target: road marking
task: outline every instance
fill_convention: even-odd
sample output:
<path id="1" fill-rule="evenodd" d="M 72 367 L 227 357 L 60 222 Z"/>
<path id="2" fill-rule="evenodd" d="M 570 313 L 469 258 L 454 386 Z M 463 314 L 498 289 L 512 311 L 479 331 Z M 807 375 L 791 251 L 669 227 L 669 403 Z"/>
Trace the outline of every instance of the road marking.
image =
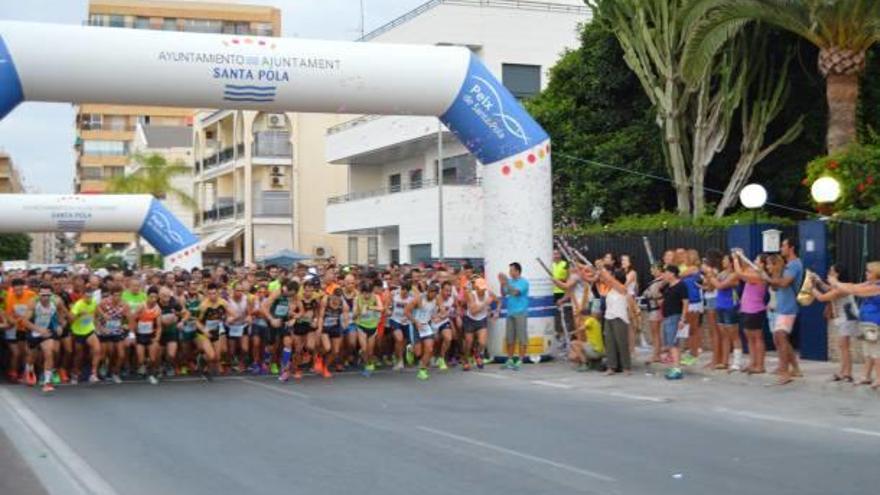
<path id="1" fill-rule="evenodd" d="M 602 474 L 561 463 L 544 458 L 528 454 L 458 435 L 448 432 L 424 426 L 416 427 L 420 430 L 473 445 L 530 461 L 547 465 L 560 469 L 607 482 L 616 482 L 616 479 Z"/>
<path id="2" fill-rule="evenodd" d="M 6 389 L 0 389 L 0 395 L 10 409 L 18 418 L 44 445 L 46 449 L 58 459 L 71 477 L 88 493 L 96 495 L 117 495 L 115 489 L 59 436 L 19 399 Z"/>
<path id="3" fill-rule="evenodd" d="M 645 401 L 657 403 L 666 403 L 671 402 L 671 399 L 667 398 L 648 396 L 635 394 L 631 394 L 623 392 L 606 392 L 606 394 L 610 396 L 629 399 L 641 401 Z"/>
<path id="4" fill-rule="evenodd" d="M 270 390 L 279 393 L 299 398 L 305 399 L 309 399 L 308 395 L 293 390 L 289 390 L 285 388 L 281 388 L 277 386 L 266 384 L 250 379 L 243 379 L 242 381 L 249 384 Z"/>
<path id="5" fill-rule="evenodd" d="M 563 389 L 570 389 L 575 388 L 570 385 L 553 382 L 541 380 L 533 380 L 529 382 L 533 384 L 554 388 Z"/>
<path id="6" fill-rule="evenodd" d="M 880 432 L 877 431 L 867 430 L 856 428 L 842 428 L 842 431 L 849 433 L 864 435 L 871 436 L 880 437 Z"/>
<path id="7" fill-rule="evenodd" d="M 502 380 L 506 380 L 510 378 L 509 376 L 503 375 L 498 373 L 486 372 L 479 372 L 477 373 L 473 373 L 472 377 L 473 376 L 487 377 L 490 378 Z"/>

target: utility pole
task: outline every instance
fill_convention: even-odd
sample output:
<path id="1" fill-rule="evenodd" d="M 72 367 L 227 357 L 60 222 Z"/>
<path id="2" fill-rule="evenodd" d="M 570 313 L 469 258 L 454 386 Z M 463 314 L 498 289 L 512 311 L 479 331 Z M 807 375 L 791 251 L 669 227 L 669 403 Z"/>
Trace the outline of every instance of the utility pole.
<path id="1" fill-rule="evenodd" d="M 437 148 L 437 168 L 436 172 L 437 176 L 438 194 L 438 241 L 439 261 L 443 262 L 445 257 L 444 236 L 444 213 L 443 190 L 443 139 L 442 135 L 443 131 L 443 123 L 438 119 Z"/>

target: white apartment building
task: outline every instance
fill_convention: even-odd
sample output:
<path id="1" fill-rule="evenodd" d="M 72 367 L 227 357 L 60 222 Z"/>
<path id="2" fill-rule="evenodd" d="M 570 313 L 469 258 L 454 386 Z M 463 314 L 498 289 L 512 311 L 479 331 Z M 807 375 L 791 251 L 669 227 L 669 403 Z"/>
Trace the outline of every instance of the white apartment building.
<path id="1" fill-rule="evenodd" d="M 326 129 L 326 160 L 332 165 L 348 165 L 348 188 L 346 194 L 328 198 L 325 212 L 327 232 L 347 236 L 346 251 L 338 257 L 350 263 L 422 262 L 441 257 L 440 240 L 440 182 L 443 201 L 443 258 L 448 259 L 482 259 L 483 200 L 480 183 L 481 166 L 435 117 L 366 115 Z M 514 1 L 508 0 L 432 0 L 365 36 L 363 41 L 377 43 L 400 43 L 467 46 L 519 98 L 528 98 L 543 89 L 548 81 L 548 73 L 565 49 L 578 47 L 578 26 L 590 19 L 590 11 L 581 0 Z M 438 173 L 438 156 L 442 154 L 442 172 Z"/>
<path id="2" fill-rule="evenodd" d="M 317 258 L 333 256 L 342 245 L 342 240 L 324 232 L 322 214 L 326 197 L 344 192 L 346 175 L 344 170 L 326 167 L 320 143 L 325 129 L 343 118 L 333 115 L 281 113 L 233 110 L 202 110 L 195 115 L 193 145 L 195 164 L 194 191 L 200 210 L 195 217 L 195 232 L 202 238 L 203 260 L 206 264 L 227 262 L 251 264 L 283 249 L 291 249 Z"/>

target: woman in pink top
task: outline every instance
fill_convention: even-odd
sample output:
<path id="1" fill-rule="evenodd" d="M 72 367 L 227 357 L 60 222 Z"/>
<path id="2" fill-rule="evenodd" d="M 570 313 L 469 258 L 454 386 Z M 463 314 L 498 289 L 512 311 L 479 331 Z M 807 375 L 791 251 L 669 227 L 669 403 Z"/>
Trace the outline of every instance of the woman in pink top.
<path id="1" fill-rule="evenodd" d="M 763 330 L 767 319 L 765 298 L 767 287 L 765 280 L 766 274 L 764 270 L 766 259 L 762 254 L 754 262 L 760 270 L 756 270 L 741 260 L 736 254 L 733 258 L 735 272 L 745 283 L 740 305 L 741 320 L 746 333 L 751 363 L 745 371 L 750 374 L 758 374 L 765 373 L 764 360 L 766 352 L 763 335 Z"/>

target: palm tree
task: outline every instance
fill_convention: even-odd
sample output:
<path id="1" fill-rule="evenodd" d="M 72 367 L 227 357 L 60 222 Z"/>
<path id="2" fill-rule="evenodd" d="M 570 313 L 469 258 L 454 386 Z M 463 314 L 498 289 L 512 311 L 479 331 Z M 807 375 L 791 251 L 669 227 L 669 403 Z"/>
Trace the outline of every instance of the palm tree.
<path id="1" fill-rule="evenodd" d="M 697 80 L 701 75 L 701 71 L 721 47 L 745 25 L 754 20 L 795 33 L 819 48 L 818 69 L 826 79 L 826 93 L 829 115 L 826 143 L 830 153 L 856 141 L 856 110 L 859 93 L 860 76 L 864 70 L 867 50 L 880 39 L 880 0 L 693 0 L 688 18 L 697 23 L 697 28 L 685 48 L 684 76 L 690 80 Z"/>
<path id="2" fill-rule="evenodd" d="M 193 210 L 197 210 L 198 204 L 190 193 L 175 186 L 173 182 L 176 177 L 188 176 L 192 174 L 192 169 L 179 161 L 169 164 L 164 156 L 156 153 L 145 155 L 139 153 L 132 156 L 132 160 L 138 165 L 133 173 L 114 177 L 108 182 L 107 192 L 113 194 L 149 194 L 160 200 L 165 199 L 170 196 L 176 199 L 183 205 Z M 136 239 L 137 259 L 139 265 L 141 261 L 142 251 L 139 235 Z"/>

